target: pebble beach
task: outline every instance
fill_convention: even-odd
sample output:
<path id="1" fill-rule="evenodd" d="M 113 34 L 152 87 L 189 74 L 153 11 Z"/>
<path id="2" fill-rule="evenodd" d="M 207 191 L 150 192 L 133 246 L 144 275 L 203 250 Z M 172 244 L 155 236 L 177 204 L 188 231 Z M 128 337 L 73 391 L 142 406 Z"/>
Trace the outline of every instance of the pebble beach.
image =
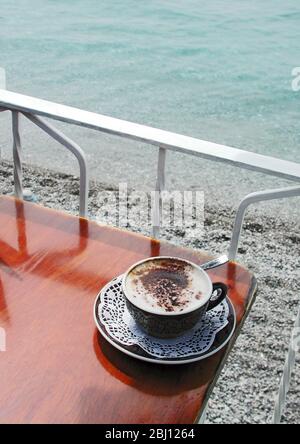
<path id="1" fill-rule="evenodd" d="M 210 399 L 206 423 L 271 423 L 275 399 L 294 322 L 300 302 L 299 269 L 300 221 L 289 217 L 265 216 L 254 208 L 246 217 L 242 240 L 239 250 L 238 260 L 254 273 L 258 281 L 259 290 L 256 301 Z M 217 199 L 205 205 L 205 223 L 204 234 L 199 238 L 195 235 L 193 226 L 182 229 L 164 228 L 162 238 L 175 244 L 209 252 L 215 255 L 224 254 L 228 248 L 235 211 L 231 206 L 219 208 L 221 204 Z M 78 214 L 79 179 L 75 176 L 25 165 L 24 170 L 24 186 L 33 192 L 39 204 L 49 207 L 66 211 L 72 214 Z M 300 360 L 298 355 L 282 423 L 300 423 L 299 397 L 300 393 Z M 89 217 L 95 219 L 99 211 L 99 201 L 97 197 L 101 192 L 115 189 L 111 184 L 92 181 L 89 200 Z M 13 194 L 13 175 L 11 161 L 0 160 L 0 194 Z M 145 235 L 151 234 L 146 227 L 140 226 L 135 229 Z"/>

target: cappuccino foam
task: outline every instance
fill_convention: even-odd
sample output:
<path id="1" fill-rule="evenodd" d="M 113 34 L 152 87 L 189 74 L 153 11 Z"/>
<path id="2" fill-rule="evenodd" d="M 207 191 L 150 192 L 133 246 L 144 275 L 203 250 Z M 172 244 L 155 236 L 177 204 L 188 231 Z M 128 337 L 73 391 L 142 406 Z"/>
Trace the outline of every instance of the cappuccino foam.
<path id="1" fill-rule="evenodd" d="M 144 262 L 136 266 L 128 275 L 126 281 L 126 292 L 129 298 L 141 308 L 152 312 L 163 313 L 179 313 L 201 306 L 201 301 L 208 291 L 208 282 L 204 279 L 200 270 L 188 263 L 177 259 L 162 258 Z"/>

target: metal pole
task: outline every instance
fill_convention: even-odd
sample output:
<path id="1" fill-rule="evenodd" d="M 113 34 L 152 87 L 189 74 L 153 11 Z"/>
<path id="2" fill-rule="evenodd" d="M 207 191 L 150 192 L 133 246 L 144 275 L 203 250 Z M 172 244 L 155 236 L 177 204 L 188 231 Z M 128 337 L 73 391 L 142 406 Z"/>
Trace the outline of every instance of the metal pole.
<path id="1" fill-rule="evenodd" d="M 235 260 L 237 254 L 245 213 L 248 208 L 251 204 L 260 202 L 264 201 L 280 199 L 292 197 L 300 196 L 300 186 L 296 187 L 293 187 L 281 189 L 269 190 L 250 194 L 243 199 L 239 206 L 236 217 L 232 235 L 231 243 L 228 255 L 230 260 Z"/>
<path id="2" fill-rule="evenodd" d="M 282 416 L 286 402 L 287 394 L 289 390 L 292 373 L 295 364 L 297 348 L 300 346 L 300 307 L 298 313 L 295 323 L 293 331 L 291 340 L 289 345 L 289 349 L 287 354 L 283 372 L 283 375 L 281 379 L 280 386 L 277 398 L 275 404 L 273 419 L 273 424 L 280 424 Z"/>
<path id="3" fill-rule="evenodd" d="M 161 193 L 165 188 L 165 173 L 166 153 L 166 149 L 160 147 L 158 157 L 157 178 L 154 198 L 153 219 L 153 238 L 159 238 L 161 221 L 162 209 L 162 204 Z"/>
<path id="4" fill-rule="evenodd" d="M 19 113 L 15 111 L 12 111 L 12 119 L 13 141 L 13 150 L 14 172 L 14 180 L 15 196 L 20 199 L 23 199 L 22 174 L 22 165 L 21 154 L 22 148 L 21 150 L 20 128 Z"/>
<path id="5" fill-rule="evenodd" d="M 51 137 L 59 143 L 64 146 L 75 155 L 79 163 L 80 173 L 80 216 L 87 217 L 88 211 L 88 199 L 89 185 L 87 165 L 85 154 L 83 150 L 74 142 L 60 131 L 40 117 L 35 116 L 31 114 L 24 113 L 25 116 L 36 125 L 39 127 Z"/>

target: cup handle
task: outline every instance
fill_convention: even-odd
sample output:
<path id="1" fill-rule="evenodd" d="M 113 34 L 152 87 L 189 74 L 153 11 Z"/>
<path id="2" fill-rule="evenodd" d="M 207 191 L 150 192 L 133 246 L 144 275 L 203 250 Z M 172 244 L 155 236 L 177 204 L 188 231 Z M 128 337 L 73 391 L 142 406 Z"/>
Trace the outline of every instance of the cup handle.
<path id="1" fill-rule="evenodd" d="M 225 284 L 221 283 L 214 283 L 213 286 L 213 291 L 207 310 L 208 312 L 217 306 L 226 298 L 228 290 L 228 288 Z M 215 297 L 214 293 L 217 292 L 217 294 Z"/>

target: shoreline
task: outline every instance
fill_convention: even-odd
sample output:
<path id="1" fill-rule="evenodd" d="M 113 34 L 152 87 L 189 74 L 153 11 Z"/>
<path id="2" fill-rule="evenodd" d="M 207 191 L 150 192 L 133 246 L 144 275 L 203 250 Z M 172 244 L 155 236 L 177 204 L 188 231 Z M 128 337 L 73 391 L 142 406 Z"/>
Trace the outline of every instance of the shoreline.
<path id="1" fill-rule="evenodd" d="M 276 395 L 294 320 L 299 306 L 299 267 L 300 224 L 287 217 L 280 218 L 276 213 L 272 216 L 265 216 L 255 209 L 247 214 L 239 252 L 238 260 L 247 266 L 257 277 L 259 288 L 256 302 L 248 318 L 210 399 L 207 419 L 207 423 L 265 423 L 270 422 Z M 181 230 L 171 228 L 163 230 L 162 238 L 180 245 L 212 252 L 217 255 L 224 253 L 228 248 L 234 215 L 233 207 L 226 205 L 221 206 L 217 198 L 213 203 L 205 204 L 205 228 L 203 238 L 198 238 L 191 226 Z M 38 198 L 38 203 L 53 208 L 64 210 L 77 215 L 79 182 L 76 176 L 58 173 L 45 169 L 24 165 L 24 188 L 30 188 Z M 284 423 L 300 423 L 299 405 L 300 364 L 298 359 L 292 379 Z M 9 194 L 13 192 L 12 162 L 0 160 L 0 194 Z M 108 184 L 91 181 L 89 204 L 90 216 L 93 220 L 100 207 L 97 198 L 98 192 L 115 190 L 116 188 Z M 143 234 L 150 235 L 142 225 L 137 231 Z"/>

